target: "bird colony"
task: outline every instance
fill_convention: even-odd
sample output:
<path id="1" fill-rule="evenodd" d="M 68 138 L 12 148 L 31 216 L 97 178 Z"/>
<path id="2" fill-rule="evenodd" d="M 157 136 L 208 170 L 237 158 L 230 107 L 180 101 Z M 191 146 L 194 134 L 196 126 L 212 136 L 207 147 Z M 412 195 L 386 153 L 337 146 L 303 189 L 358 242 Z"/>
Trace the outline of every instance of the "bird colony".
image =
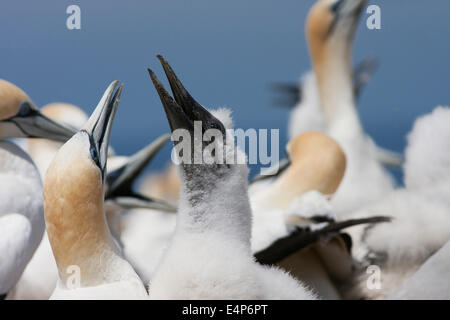
<path id="1" fill-rule="evenodd" d="M 6 80 L 0 80 L 0 274 L 0 295 L 2 299 L 385 299 L 450 299 L 450 107 L 435 106 L 433 111 L 416 119 L 408 136 L 404 155 L 378 147 L 364 129 L 358 116 L 357 97 L 376 67 L 376 62 L 370 57 L 353 68 L 352 49 L 357 22 L 365 4 L 365 0 L 318 0 L 309 11 L 305 27 L 312 69 L 301 77 L 299 85 L 281 85 L 276 88 L 291 98 L 291 113 L 285 129 L 289 134 L 286 158 L 280 161 L 278 170 L 250 180 L 245 151 L 237 146 L 229 130 L 234 128 L 230 109 L 211 109 L 201 104 L 185 87 L 178 75 L 164 57 L 157 55 L 162 68 L 155 69 L 156 59 L 149 61 L 149 89 L 160 98 L 171 132 L 161 136 L 131 156 L 120 156 L 110 147 L 110 135 L 123 88 L 119 81 L 110 82 L 90 116 L 76 106 L 66 103 L 54 103 L 38 108 L 23 90 Z M 169 162 L 166 170 L 143 177 L 140 186 L 134 183 L 171 135 L 178 160 Z M 186 152 L 172 135 L 181 130 L 190 138 L 193 152 Z M 403 167 L 404 180 L 400 187 L 396 185 L 386 166 Z M 214 152 L 205 152 L 210 145 L 194 136 L 197 128 L 214 142 Z M 204 157 L 201 163 L 192 162 L 198 156 Z"/>

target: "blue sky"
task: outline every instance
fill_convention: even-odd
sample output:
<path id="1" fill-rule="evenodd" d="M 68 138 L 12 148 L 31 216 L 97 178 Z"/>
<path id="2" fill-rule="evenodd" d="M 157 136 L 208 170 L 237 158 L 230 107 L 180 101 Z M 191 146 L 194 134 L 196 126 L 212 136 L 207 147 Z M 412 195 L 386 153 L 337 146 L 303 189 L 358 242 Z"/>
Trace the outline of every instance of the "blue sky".
<path id="1" fill-rule="evenodd" d="M 207 107 L 227 106 L 233 109 L 236 126 L 243 128 L 280 128 L 280 139 L 283 144 L 286 138 L 287 109 L 271 107 L 273 95 L 268 88 L 273 81 L 297 81 L 302 73 L 311 69 L 304 34 L 304 23 L 309 7 L 315 2 L 310 0 L 205 0 L 137 1 L 85 0 L 77 1 L 45 0 L 35 1 L 13 0 L 0 3 L 0 76 L 22 87 L 38 106 L 57 101 L 69 102 L 81 106 L 88 114 L 92 111 L 109 82 L 118 78 L 126 84 L 112 134 L 112 144 L 118 153 L 131 154 L 169 128 L 159 101 L 145 69 L 150 66 L 162 78 L 162 69 L 154 55 L 163 53 L 196 99 Z M 406 142 L 405 137 L 416 117 L 432 110 L 437 104 L 450 104 L 450 4 L 448 0 L 397 0 L 393 1 L 370 1 L 381 6 L 382 29 L 370 31 L 365 26 L 366 14 L 362 19 L 357 32 L 354 54 L 355 62 L 371 54 L 380 60 L 379 69 L 359 101 L 359 109 L 364 127 L 381 146 L 402 151 Z M 68 30 L 66 26 L 66 7 L 75 3 L 81 7 L 82 30 Z M 160 168 L 170 157 L 168 146 L 151 167 Z"/>

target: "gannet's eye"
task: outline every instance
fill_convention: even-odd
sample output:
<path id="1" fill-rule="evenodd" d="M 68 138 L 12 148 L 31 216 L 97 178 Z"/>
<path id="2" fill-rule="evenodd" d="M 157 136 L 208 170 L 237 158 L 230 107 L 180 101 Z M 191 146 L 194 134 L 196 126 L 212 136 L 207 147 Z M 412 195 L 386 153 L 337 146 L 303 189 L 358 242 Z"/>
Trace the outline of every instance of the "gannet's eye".
<path id="1" fill-rule="evenodd" d="M 342 4 L 343 1 L 341 0 L 339 0 L 337 1 L 331 5 L 330 9 L 335 15 L 339 9 L 339 8 Z"/>
<path id="2" fill-rule="evenodd" d="M 31 112 L 32 110 L 30 104 L 27 102 L 26 102 L 21 105 L 21 106 L 18 113 L 18 116 L 23 117 L 24 117 L 28 116 Z"/>

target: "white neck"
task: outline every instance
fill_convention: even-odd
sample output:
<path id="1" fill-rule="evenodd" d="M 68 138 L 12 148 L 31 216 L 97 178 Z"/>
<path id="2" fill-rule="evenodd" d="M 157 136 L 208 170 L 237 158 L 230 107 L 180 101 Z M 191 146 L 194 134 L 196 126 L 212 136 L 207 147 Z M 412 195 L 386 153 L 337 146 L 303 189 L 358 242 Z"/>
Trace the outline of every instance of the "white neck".
<path id="1" fill-rule="evenodd" d="M 321 104 L 331 132 L 345 128 L 345 131 L 350 134 L 358 134 L 362 131 L 360 121 L 356 110 L 354 101 L 353 80 L 351 64 L 351 56 L 352 44 L 338 36 L 330 40 L 324 46 L 319 54 L 313 55 L 313 62 L 314 70 L 316 74 Z"/>
<path id="2" fill-rule="evenodd" d="M 251 211 L 248 197 L 247 176 L 242 177 L 240 165 L 234 165 L 233 172 L 228 172 L 226 176 L 221 179 L 200 179 L 208 182 L 200 186 L 196 182 L 189 181 L 184 175 L 183 170 L 179 170 L 182 183 L 177 224 L 177 233 L 183 234 L 188 233 L 200 234 L 205 232 L 217 234 L 233 241 L 238 241 L 242 243 L 250 249 L 251 225 Z"/>

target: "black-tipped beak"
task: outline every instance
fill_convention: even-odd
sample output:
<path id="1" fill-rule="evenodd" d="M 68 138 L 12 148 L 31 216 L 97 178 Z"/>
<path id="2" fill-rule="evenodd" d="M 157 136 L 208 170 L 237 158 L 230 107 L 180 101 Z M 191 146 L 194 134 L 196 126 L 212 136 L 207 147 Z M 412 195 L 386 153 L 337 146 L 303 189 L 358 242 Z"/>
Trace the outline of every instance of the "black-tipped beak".
<path id="1" fill-rule="evenodd" d="M 82 130 L 86 132 L 89 136 L 91 146 L 90 147 L 91 157 L 101 170 L 103 177 L 105 171 L 107 159 L 109 140 L 113 121 L 116 113 L 123 87 L 122 85 L 116 90 L 115 90 L 119 83 L 117 79 L 109 85 L 99 103 Z"/>
<path id="2" fill-rule="evenodd" d="M 43 114 L 30 102 L 24 102 L 21 106 L 17 115 L 6 120 L 2 122 L 14 124 L 8 129 L 7 137 L 43 138 L 57 141 L 66 142 L 78 131 L 74 129 L 59 123 L 49 118 Z"/>
<path id="3" fill-rule="evenodd" d="M 158 93 L 163 106 L 172 132 L 178 129 L 186 129 L 193 132 L 194 126 L 193 120 L 190 119 L 184 111 L 175 101 L 170 95 L 164 87 L 151 69 L 147 69 L 149 73 L 156 90 Z"/>
<path id="4" fill-rule="evenodd" d="M 130 157 L 128 159 L 125 164 L 114 170 L 107 173 L 106 182 L 108 187 L 105 198 L 122 197 L 132 195 L 132 186 L 134 182 L 148 164 L 170 138 L 170 135 L 166 134 L 161 136 L 144 148 Z"/>

